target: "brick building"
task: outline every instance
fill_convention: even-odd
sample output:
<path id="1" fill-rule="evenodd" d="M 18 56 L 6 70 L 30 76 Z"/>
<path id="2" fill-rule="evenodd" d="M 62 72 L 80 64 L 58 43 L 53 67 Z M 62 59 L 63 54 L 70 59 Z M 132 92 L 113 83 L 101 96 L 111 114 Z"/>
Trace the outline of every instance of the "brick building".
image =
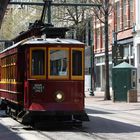
<path id="1" fill-rule="evenodd" d="M 134 56 L 133 33 L 133 29 L 135 22 L 135 0 L 115 0 L 114 7 L 112 12 L 109 17 L 109 47 L 108 45 L 109 51 L 109 68 L 110 82 L 110 86 L 112 86 L 112 74 L 111 70 L 113 65 L 115 65 L 112 62 L 112 48 L 114 45 L 113 39 L 113 34 L 117 35 L 116 36 L 116 41 L 118 46 L 120 46 L 123 53 L 123 61 L 126 61 L 131 64 L 134 65 Z M 95 62 L 96 68 L 95 66 L 96 72 L 96 90 L 104 90 L 105 88 L 105 47 L 104 43 L 105 41 L 104 28 L 104 24 L 103 24 L 98 20 L 95 17 L 94 26 L 94 46 L 95 58 Z"/>
<path id="2" fill-rule="evenodd" d="M 138 7 L 140 4 L 139 0 L 115 0 L 113 12 L 110 14 L 109 19 L 109 47 L 108 45 L 109 51 L 109 65 L 110 71 L 109 69 L 110 79 L 110 85 L 112 85 L 112 78 L 111 74 L 112 74 L 111 70 L 113 65 L 112 60 L 112 46 L 114 45 L 112 39 L 113 41 L 113 34 L 114 32 L 117 36 L 117 44 L 120 45 L 123 51 L 123 60 L 124 60 L 140 69 L 140 61 L 138 61 L 140 57 L 139 49 L 140 43 L 140 32 L 140 16 L 139 14 L 140 12 Z M 93 44 L 90 42 L 94 42 L 95 64 L 94 71 L 95 69 L 96 83 L 96 90 L 104 90 L 105 88 L 105 44 L 104 25 L 100 21 L 95 18 L 93 24 L 93 28 L 92 25 L 92 21 L 88 20 L 86 26 L 85 33 L 83 34 L 84 38 L 83 42 L 84 42 L 88 45 L 86 46 L 91 46 Z M 32 20 L 36 19 L 40 17 L 40 12 L 39 14 L 40 9 L 37 10 L 35 7 L 31 7 L 26 6 L 22 7 L 17 7 L 13 9 L 10 5 L 10 10 L 7 12 L 12 13 L 13 16 L 10 15 L 10 17 L 14 18 L 14 22 L 15 21 L 21 20 L 19 21 L 24 24 L 21 27 L 22 31 L 25 27 L 22 27 L 26 25 L 26 29 L 30 20 L 33 19 Z M 7 22 L 9 26 L 6 25 L 7 28 L 3 27 L 1 31 L 1 37 L 3 37 L 4 31 L 4 30 L 8 28 L 12 36 L 14 33 L 14 36 L 19 33 L 19 29 L 18 31 L 13 28 L 16 23 L 12 22 L 11 21 Z M 86 66 L 87 64 L 87 70 L 86 68 L 87 74 L 90 70 L 90 62 L 88 61 L 90 58 L 90 51 L 86 51 L 88 56 Z M 71 22 L 65 22 L 62 26 L 71 25 Z M 138 73 L 138 83 L 140 83 L 140 77 L 140 73 Z M 62 25 L 61 23 L 56 22 L 57 26 Z M 16 17 L 14 14 L 17 14 L 17 12 L 19 16 Z M 54 2 L 58 2 L 58 0 L 54 0 Z M 21 0 L 14 0 L 17 1 L 23 1 Z M 7 20 L 11 18 L 8 18 L 4 20 Z M 93 34 L 92 29 L 92 27 L 94 32 Z M 27 10 L 27 15 L 25 13 Z M 30 2 L 33 1 L 33 0 L 30 0 Z M 61 11 L 58 8 L 59 12 Z M 62 16 L 64 16 L 61 12 Z M 26 16 L 22 16 L 22 15 L 26 15 Z M 136 26 L 136 30 L 134 30 L 135 28 Z M 90 49 L 90 47 L 86 48 Z M 24 23 L 23 21 L 24 18 Z M 11 28 L 10 26 L 11 23 Z"/>
<path id="3" fill-rule="evenodd" d="M 135 0 L 135 15 L 136 15 L 135 17 L 136 21 L 135 19 L 134 30 L 134 34 L 133 32 L 134 40 L 133 38 L 134 43 L 134 47 L 135 61 L 135 66 L 137 69 L 137 88 L 139 95 L 140 93 L 140 0 Z"/>

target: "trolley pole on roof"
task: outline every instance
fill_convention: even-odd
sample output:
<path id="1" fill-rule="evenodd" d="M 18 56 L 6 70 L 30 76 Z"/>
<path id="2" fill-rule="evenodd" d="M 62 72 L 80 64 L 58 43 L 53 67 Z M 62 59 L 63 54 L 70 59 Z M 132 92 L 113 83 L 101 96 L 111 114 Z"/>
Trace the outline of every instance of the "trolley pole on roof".
<path id="1" fill-rule="evenodd" d="M 47 12 L 48 18 L 48 24 L 51 24 L 51 10 L 52 0 L 44 0 L 45 3 L 44 8 L 46 10 L 48 8 Z M 45 19 L 45 14 L 44 17 Z M 44 11 L 44 12 L 45 12 L 46 11 Z"/>
<path id="2" fill-rule="evenodd" d="M 48 23 L 51 24 L 51 6 L 52 0 L 48 0 Z"/>

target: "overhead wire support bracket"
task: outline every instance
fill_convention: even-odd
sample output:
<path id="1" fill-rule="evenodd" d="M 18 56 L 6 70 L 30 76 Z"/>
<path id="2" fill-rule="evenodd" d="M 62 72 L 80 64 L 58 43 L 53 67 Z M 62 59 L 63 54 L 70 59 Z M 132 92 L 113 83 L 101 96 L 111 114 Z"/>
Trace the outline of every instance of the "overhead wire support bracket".
<path id="1" fill-rule="evenodd" d="M 84 6 L 97 7 L 101 7 L 102 5 L 101 4 L 97 4 L 85 3 L 53 3 L 52 1 L 48 0 L 49 1 L 45 1 L 46 3 L 51 2 L 51 6 Z M 21 5 L 31 5 L 44 6 L 44 2 L 18 2 L 14 2 L 10 1 L 9 4 L 19 5 L 23 4 Z"/>
<path id="2" fill-rule="evenodd" d="M 96 7 L 100 7 L 103 5 L 99 4 L 85 3 L 53 3 L 52 0 L 44 0 L 44 2 L 14 2 L 10 1 L 9 4 L 22 5 L 33 5 L 40 6 L 44 6 L 43 9 L 42 15 L 41 18 L 42 23 L 45 19 L 46 12 L 47 10 L 48 20 L 48 24 L 51 24 L 51 7 L 54 6 L 77 6 L 75 7 L 80 6 L 85 6 Z"/>

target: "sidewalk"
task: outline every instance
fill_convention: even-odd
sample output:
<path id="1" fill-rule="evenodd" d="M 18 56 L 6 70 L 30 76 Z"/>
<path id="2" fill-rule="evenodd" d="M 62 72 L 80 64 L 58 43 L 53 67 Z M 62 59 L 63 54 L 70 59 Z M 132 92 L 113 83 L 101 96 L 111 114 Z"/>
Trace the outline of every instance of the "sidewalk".
<path id="1" fill-rule="evenodd" d="M 88 92 L 86 93 L 85 94 L 85 105 L 88 106 L 101 108 L 111 110 L 120 110 L 118 111 L 124 110 L 128 110 L 128 111 L 132 110 L 136 110 L 140 112 L 140 94 L 138 97 L 138 102 L 130 103 L 125 102 L 121 102 L 117 101 L 118 102 L 114 102 L 111 100 L 104 100 L 104 92 L 96 92 L 95 91 L 94 96 L 90 96 L 89 94 L 91 93 Z"/>

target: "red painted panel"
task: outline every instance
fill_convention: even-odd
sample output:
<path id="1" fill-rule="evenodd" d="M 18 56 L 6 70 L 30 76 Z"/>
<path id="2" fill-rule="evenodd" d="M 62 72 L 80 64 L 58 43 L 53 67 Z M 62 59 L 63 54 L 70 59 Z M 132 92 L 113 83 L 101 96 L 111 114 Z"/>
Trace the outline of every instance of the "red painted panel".
<path id="1" fill-rule="evenodd" d="M 21 92 L 20 94 L 5 92 L 1 92 L 0 90 L 0 96 L 6 99 L 7 100 L 12 102 L 16 104 L 20 104 L 23 105 L 23 95 Z"/>
<path id="2" fill-rule="evenodd" d="M 67 110 L 68 111 L 76 111 L 80 110 L 80 111 L 84 109 L 84 82 L 82 81 L 59 81 L 53 80 L 51 81 L 46 81 L 48 82 L 42 81 L 30 81 L 29 85 L 29 89 L 28 94 L 24 97 L 26 98 L 25 101 L 29 100 L 28 101 L 28 105 L 30 104 L 29 110 L 46 110 L 51 111 L 53 110 L 58 111 L 62 110 L 61 111 Z M 55 94 L 58 90 L 59 91 L 63 92 L 64 96 L 64 100 L 61 102 L 57 102 L 55 99 Z M 36 84 L 41 85 L 44 87 L 42 92 L 38 93 L 40 92 L 35 92 L 35 87 L 34 85 L 38 85 Z M 38 89 L 36 90 L 37 91 Z"/>
<path id="3" fill-rule="evenodd" d="M 25 81 L 24 84 L 24 106 L 27 110 L 29 108 L 30 104 L 30 99 L 28 87 L 29 86 L 28 81 Z"/>
<path id="4" fill-rule="evenodd" d="M 22 86 L 23 88 L 22 84 L 6 84 L 2 83 L 4 84 L 1 83 L 0 85 L 0 89 L 12 91 L 18 92 L 22 92 Z"/>
<path id="5" fill-rule="evenodd" d="M 23 97 L 22 84 L 3 84 L 5 83 L 2 84 L 1 82 L 0 87 L 0 97 L 2 97 L 12 102 L 17 103 L 23 104 Z"/>
<path id="6" fill-rule="evenodd" d="M 80 102 L 76 104 L 77 103 L 71 103 L 73 102 L 69 103 L 71 102 L 65 103 L 66 102 L 63 102 L 59 103 L 45 103 L 47 104 L 43 103 L 45 104 L 41 103 L 32 103 L 29 108 L 30 111 L 83 111 L 83 107 L 81 106 L 81 102 Z"/>

